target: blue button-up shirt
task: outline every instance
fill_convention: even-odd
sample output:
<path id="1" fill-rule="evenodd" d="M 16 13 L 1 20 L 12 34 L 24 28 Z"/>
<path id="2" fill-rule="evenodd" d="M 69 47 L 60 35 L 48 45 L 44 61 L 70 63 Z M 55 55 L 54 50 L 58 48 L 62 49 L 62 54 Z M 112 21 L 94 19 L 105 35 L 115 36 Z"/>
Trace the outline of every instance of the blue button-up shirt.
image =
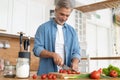
<path id="1" fill-rule="evenodd" d="M 34 41 L 34 46 L 33 51 L 35 55 L 35 56 L 40 57 L 39 69 L 38 68 L 38 73 L 37 73 L 38 75 L 50 73 L 48 72 L 57 72 L 57 66 L 54 62 L 52 58 L 43 58 L 39 56 L 41 55 L 40 54 L 42 50 L 47 50 L 51 52 L 55 52 L 55 45 L 56 35 L 57 29 L 57 25 L 54 20 L 55 19 L 51 19 L 51 20 L 39 26 L 36 32 L 35 38 Z M 65 50 L 65 61 L 64 61 L 66 65 L 71 66 L 71 61 L 73 58 L 77 58 L 80 59 L 80 48 L 77 35 L 75 29 L 71 26 L 66 23 L 65 23 L 62 29 L 63 29 L 64 40 Z"/>

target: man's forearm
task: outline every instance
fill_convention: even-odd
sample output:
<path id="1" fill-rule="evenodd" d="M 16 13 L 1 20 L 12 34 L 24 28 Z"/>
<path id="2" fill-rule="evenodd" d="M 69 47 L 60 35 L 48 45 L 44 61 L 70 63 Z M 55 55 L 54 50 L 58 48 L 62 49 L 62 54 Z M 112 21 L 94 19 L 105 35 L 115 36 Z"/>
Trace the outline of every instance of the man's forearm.
<path id="1" fill-rule="evenodd" d="M 53 56 L 53 52 L 50 52 L 46 50 L 44 50 L 40 53 L 40 57 L 48 58 L 52 58 Z"/>
<path id="2" fill-rule="evenodd" d="M 81 61 L 77 58 L 73 58 L 72 61 L 72 63 L 79 63 Z"/>

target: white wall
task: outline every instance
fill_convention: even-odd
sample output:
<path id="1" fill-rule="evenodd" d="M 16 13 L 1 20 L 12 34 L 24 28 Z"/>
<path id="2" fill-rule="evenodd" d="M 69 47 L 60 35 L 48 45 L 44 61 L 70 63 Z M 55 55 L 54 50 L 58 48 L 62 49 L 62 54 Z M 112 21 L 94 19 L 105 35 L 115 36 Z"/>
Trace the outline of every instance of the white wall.
<path id="1" fill-rule="evenodd" d="M 110 56 L 112 55 L 112 51 L 111 49 L 112 45 L 111 44 L 111 40 L 112 36 L 110 34 L 112 26 L 111 23 L 111 14 L 110 10 L 99 10 L 101 11 L 97 11 L 96 14 L 97 14 L 101 17 L 99 18 L 98 18 L 93 15 L 92 14 L 92 18 L 89 20 L 87 20 L 86 27 L 86 31 L 87 29 L 86 34 L 87 50 L 87 54 L 88 54 L 92 57 L 100 57 L 104 56 L 105 57 Z M 96 69 L 108 66 L 110 63 L 109 61 L 95 60 L 91 60 L 90 65 L 90 71 L 92 71 Z"/>

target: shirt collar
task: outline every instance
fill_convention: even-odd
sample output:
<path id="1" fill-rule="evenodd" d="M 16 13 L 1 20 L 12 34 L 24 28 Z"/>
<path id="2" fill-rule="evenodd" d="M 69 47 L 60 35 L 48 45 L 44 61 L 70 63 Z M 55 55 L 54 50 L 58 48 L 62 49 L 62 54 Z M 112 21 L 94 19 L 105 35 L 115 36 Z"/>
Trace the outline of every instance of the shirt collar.
<path id="1" fill-rule="evenodd" d="M 54 18 L 49 19 L 52 21 L 55 26 L 57 26 L 57 24 L 54 19 Z M 63 27 L 66 28 L 67 27 L 67 23 L 64 23 Z"/>

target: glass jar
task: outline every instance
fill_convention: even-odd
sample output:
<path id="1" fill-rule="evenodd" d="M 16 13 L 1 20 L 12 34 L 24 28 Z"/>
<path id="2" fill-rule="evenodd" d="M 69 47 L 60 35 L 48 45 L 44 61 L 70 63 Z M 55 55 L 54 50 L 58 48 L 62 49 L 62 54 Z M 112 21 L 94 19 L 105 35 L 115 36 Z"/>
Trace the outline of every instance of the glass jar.
<path id="1" fill-rule="evenodd" d="M 4 74 L 3 72 L 4 77 L 9 78 L 14 78 L 16 73 L 16 70 L 15 65 L 6 65 L 4 68 Z"/>
<path id="2" fill-rule="evenodd" d="M 16 77 L 19 78 L 28 78 L 30 74 L 30 72 L 29 59 L 27 58 L 18 58 L 16 66 Z"/>

